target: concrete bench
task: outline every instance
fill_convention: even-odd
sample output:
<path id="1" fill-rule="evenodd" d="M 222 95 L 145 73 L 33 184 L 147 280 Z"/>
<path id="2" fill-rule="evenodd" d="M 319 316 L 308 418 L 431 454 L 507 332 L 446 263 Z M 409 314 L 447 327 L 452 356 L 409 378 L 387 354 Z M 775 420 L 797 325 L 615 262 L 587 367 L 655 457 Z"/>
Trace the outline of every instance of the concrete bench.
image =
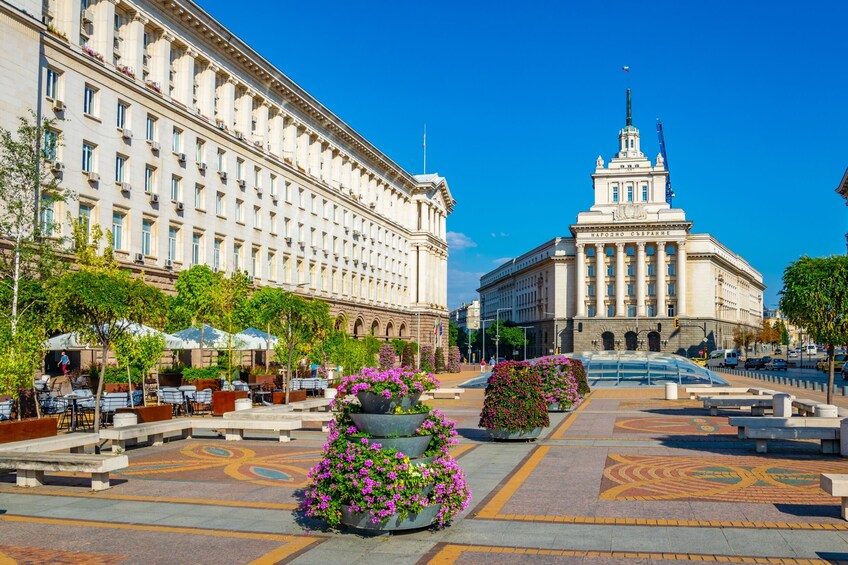
<path id="1" fill-rule="evenodd" d="M 709 396 L 726 395 L 735 395 L 744 394 L 749 392 L 749 388 L 719 387 L 705 387 L 701 386 L 699 387 L 685 387 L 685 390 L 690 399 L 696 399 L 696 397 L 705 395 Z"/>
<path id="2" fill-rule="evenodd" d="M 318 422 L 322 422 L 322 431 L 327 432 L 328 428 L 327 423 L 335 418 L 334 414 L 330 412 L 314 412 L 306 411 L 296 412 L 281 410 L 267 410 L 258 409 L 254 410 L 249 410 L 228 412 L 223 415 L 223 421 L 236 420 L 267 421 L 287 421 Z"/>
<path id="3" fill-rule="evenodd" d="M 718 416 L 718 408 L 736 408 L 751 407 L 751 415 L 763 415 L 766 410 L 772 410 L 773 400 L 771 396 L 765 396 L 739 395 L 741 396 L 727 395 L 729 396 L 711 397 L 703 397 L 703 404 L 704 408 L 709 409 L 711 416 Z"/>
<path id="4" fill-rule="evenodd" d="M 747 428 L 777 428 L 808 427 L 828 427 L 839 428 L 841 419 L 837 418 L 807 417 L 753 417 L 743 416 L 741 417 L 732 417 L 728 418 L 729 425 L 738 428 L 738 437 L 741 439 L 747 439 Z"/>
<path id="5" fill-rule="evenodd" d="M 332 399 L 320 398 L 316 399 L 296 402 L 289 403 L 293 411 L 317 411 L 326 410 Z"/>
<path id="6" fill-rule="evenodd" d="M 303 428 L 301 419 L 269 420 L 245 419 L 194 419 L 191 426 L 192 430 L 215 430 L 224 429 L 225 439 L 229 441 L 243 440 L 245 430 L 256 431 L 275 431 L 279 433 L 279 442 L 287 442 L 291 440 L 291 431 Z"/>
<path id="7" fill-rule="evenodd" d="M 191 437 L 192 424 L 191 419 L 185 418 L 173 419 L 113 428 L 100 429 L 100 439 L 110 440 L 113 451 L 126 448 L 128 441 L 146 437 L 151 445 L 156 446 L 163 444 L 165 435 L 177 432 L 181 433 L 183 438 Z"/>
<path id="8" fill-rule="evenodd" d="M 42 452 L 69 451 L 72 453 L 83 453 L 85 447 L 98 444 L 99 440 L 98 434 L 92 433 L 69 433 L 61 435 L 6 443 L 0 444 L 0 452 L 8 451 L 29 452 Z"/>
<path id="9" fill-rule="evenodd" d="M 841 497 L 841 517 L 848 521 L 848 474 L 821 474 L 820 479 L 820 488 L 829 494 L 833 496 Z"/>
<path id="10" fill-rule="evenodd" d="M 746 434 L 749 439 L 756 439 L 756 453 L 767 453 L 767 441 L 775 440 L 817 439 L 821 441 L 821 453 L 826 454 L 839 454 L 839 445 L 840 431 L 839 427 L 832 428 L 828 427 L 785 427 L 783 428 L 746 428 Z"/>
<path id="11" fill-rule="evenodd" d="M 766 388 L 756 387 L 752 387 L 748 389 L 749 394 L 760 395 L 767 395 L 772 396 L 781 392 L 776 390 Z"/>
<path id="12" fill-rule="evenodd" d="M 454 400 L 459 400 L 461 395 L 465 392 L 465 389 L 457 388 L 439 388 L 424 394 L 421 398 L 422 400 L 433 399 L 440 397 L 448 397 L 452 396 Z"/>
<path id="13" fill-rule="evenodd" d="M 2 451 L 0 455 L 0 467 L 15 469 L 17 474 L 17 487 L 35 487 L 43 485 L 45 472 L 60 472 L 91 473 L 91 490 L 98 491 L 106 489 L 110 487 L 109 472 L 128 467 L 128 459 L 126 455 L 100 455 L 77 453 L 48 453 L 17 451 Z"/>

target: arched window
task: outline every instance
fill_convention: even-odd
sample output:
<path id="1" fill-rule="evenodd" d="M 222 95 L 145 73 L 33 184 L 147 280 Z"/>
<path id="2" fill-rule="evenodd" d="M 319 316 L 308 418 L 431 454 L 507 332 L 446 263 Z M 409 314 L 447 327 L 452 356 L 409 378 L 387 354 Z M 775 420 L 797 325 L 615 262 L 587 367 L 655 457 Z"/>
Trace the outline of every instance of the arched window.
<path id="1" fill-rule="evenodd" d="M 652 331 L 648 333 L 648 350 L 650 351 L 657 352 L 661 351 L 661 346 L 660 335 L 657 331 Z"/>
<path id="2" fill-rule="evenodd" d="M 625 344 L 627 350 L 632 351 L 637 349 L 637 335 L 634 331 L 629 331 L 625 333 Z"/>
<path id="3" fill-rule="evenodd" d="M 602 333 L 601 337 L 603 344 L 603 349 L 607 351 L 611 351 L 615 349 L 615 335 L 611 332 L 607 331 Z"/>

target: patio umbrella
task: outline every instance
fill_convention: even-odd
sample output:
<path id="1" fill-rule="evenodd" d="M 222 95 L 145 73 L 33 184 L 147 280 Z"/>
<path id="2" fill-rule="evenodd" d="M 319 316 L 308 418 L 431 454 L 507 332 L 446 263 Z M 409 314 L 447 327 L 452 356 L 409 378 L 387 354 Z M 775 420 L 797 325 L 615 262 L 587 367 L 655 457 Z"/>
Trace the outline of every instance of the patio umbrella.
<path id="1" fill-rule="evenodd" d="M 269 334 L 257 328 L 250 327 L 235 335 L 249 345 L 250 345 L 249 349 L 259 349 L 263 350 L 273 348 L 278 342 L 278 338 L 272 334 Z"/>
<path id="2" fill-rule="evenodd" d="M 184 342 L 184 349 L 198 349 L 202 348 L 217 349 L 227 349 L 231 337 L 233 348 L 238 349 L 238 344 L 242 342 L 235 335 L 205 324 L 202 331 L 202 344 L 201 341 L 201 327 L 195 326 L 189 327 L 174 333 L 174 337 L 178 338 Z"/>
<path id="3" fill-rule="evenodd" d="M 71 332 L 52 337 L 45 341 L 44 348 L 48 350 L 79 349 L 92 349 L 98 347 L 96 344 L 89 344 L 84 342 L 82 337 L 77 332 Z M 167 349 L 183 349 L 185 346 L 182 339 L 142 324 L 132 323 L 128 323 L 126 327 L 127 331 L 132 335 L 146 335 L 155 334 L 163 336 L 165 339 Z"/>

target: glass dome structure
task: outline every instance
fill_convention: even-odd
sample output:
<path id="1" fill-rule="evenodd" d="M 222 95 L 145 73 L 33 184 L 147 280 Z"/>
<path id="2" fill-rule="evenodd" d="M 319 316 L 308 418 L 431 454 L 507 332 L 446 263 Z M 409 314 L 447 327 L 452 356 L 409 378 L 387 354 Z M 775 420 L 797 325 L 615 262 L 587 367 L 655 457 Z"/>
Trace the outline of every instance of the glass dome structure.
<path id="1" fill-rule="evenodd" d="M 679 355 L 657 352 L 635 351 L 585 351 L 567 354 L 563 356 L 581 360 L 586 370 L 587 380 L 591 387 L 622 387 L 657 386 L 672 382 L 680 385 L 729 386 L 729 383 L 715 373 Z"/>

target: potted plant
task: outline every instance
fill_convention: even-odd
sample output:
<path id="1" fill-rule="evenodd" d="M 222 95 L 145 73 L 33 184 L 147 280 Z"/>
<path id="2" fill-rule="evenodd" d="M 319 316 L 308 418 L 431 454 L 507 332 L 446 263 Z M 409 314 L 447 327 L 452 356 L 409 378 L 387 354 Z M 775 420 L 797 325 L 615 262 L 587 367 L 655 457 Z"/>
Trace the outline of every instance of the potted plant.
<path id="1" fill-rule="evenodd" d="M 437 384 L 433 376 L 406 368 L 384 371 L 364 368 L 359 374 L 343 378 L 338 390 L 346 397 L 334 399 L 332 406 L 337 415 L 330 428 L 322 459 L 309 473 L 311 483 L 306 492 L 302 508 L 308 516 L 324 519 L 332 527 L 342 525 L 363 530 L 388 531 L 427 527 L 435 523 L 442 527 L 469 505 L 470 493 L 464 475 L 447 450 L 456 442 L 454 425 L 440 413 L 412 400 L 426 390 L 432 390 Z M 413 439 L 416 451 L 405 452 L 394 440 Z M 367 398 L 365 404 L 360 404 L 360 398 Z M 426 456 L 415 459 L 415 454 Z"/>
<path id="2" fill-rule="evenodd" d="M 550 424 L 546 403 L 542 391 L 542 382 L 538 371 L 533 371 L 527 362 L 505 361 L 496 365 L 485 392 L 484 406 L 480 416 L 479 426 L 488 430 L 490 437 L 497 440 L 525 440 L 534 439 L 540 435 L 542 429 Z"/>
<path id="3" fill-rule="evenodd" d="M 579 393 L 578 368 L 582 374 L 585 382 L 585 375 L 581 361 L 558 356 L 548 356 L 537 360 L 532 369 L 539 373 L 542 383 L 542 391 L 549 411 L 570 411 L 576 408 L 583 399 Z"/>

